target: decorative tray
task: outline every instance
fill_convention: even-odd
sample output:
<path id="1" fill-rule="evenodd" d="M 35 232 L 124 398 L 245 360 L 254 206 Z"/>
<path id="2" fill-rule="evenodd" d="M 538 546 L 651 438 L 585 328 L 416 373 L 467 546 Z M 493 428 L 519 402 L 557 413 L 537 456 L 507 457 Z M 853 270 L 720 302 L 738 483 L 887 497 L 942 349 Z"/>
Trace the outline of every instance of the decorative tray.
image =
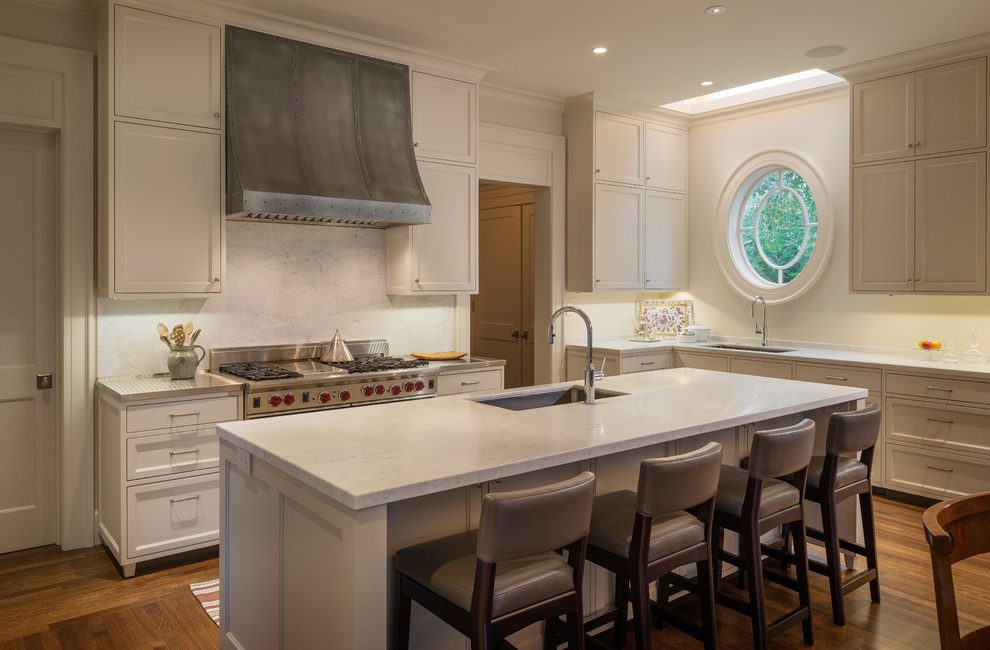
<path id="1" fill-rule="evenodd" d="M 680 335 L 687 326 L 694 323 L 694 315 L 693 302 L 689 300 L 671 300 L 650 299 L 639 301 L 638 314 L 643 325 L 643 331 L 656 338 L 661 337 L 675 337 Z M 647 337 L 639 335 L 643 338 Z"/>
<path id="2" fill-rule="evenodd" d="M 412 352 L 411 355 L 416 358 L 425 360 L 438 361 L 456 360 L 462 358 L 468 354 L 465 352 L 448 351 L 444 352 Z"/>

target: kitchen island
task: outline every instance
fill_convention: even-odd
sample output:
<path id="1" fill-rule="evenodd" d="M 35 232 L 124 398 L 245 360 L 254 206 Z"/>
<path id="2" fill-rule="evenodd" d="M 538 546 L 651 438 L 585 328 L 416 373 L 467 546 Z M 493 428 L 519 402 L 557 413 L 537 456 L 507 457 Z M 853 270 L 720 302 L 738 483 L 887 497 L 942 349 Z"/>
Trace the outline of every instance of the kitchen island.
<path id="1" fill-rule="evenodd" d="M 219 425 L 221 441 L 221 641 L 223 648 L 315 647 L 387 648 L 392 555 L 397 548 L 476 526 L 483 493 L 554 482 L 588 469 L 596 472 L 598 493 L 635 488 L 641 459 L 683 452 L 717 439 L 724 446 L 724 462 L 733 463 L 745 455 L 755 426 L 782 426 L 809 415 L 819 423 L 818 446 L 824 444 L 824 421 L 830 411 L 856 408 L 867 395 L 867 390 L 683 368 L 607 378 L 598 388 L 624 394 L 600 399 L 593 407 L 578 402 L 516 412 L 483 403 L 494 395 L 457 396 Z M 464 648 L 464 639 L 421 610 L 413 609 L 413 648 Z M 586 586 L 586 614 L 607 607 L 610 584 L 604 571 L 589 571 Z M 517 645 L 537 647 L 539 626 L 521 632 Z M 540 387 L 496 393 L 501 396 L 549 389 Z"/>

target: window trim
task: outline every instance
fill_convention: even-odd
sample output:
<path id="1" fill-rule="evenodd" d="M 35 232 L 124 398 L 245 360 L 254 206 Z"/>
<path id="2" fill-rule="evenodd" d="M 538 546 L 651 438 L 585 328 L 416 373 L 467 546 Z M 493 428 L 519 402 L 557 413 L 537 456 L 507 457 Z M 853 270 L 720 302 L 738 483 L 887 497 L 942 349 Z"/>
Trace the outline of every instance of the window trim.
<path id="1" fill-rule="evenodd" d="M 761 152 L 744 161 L 730 176 L 720 197 L 715 217 L 714 242 L 716 259 L 723 275 L 740 295 L 750 300 L 761 294 L 770 305 L 784 303 L 795 299 L 810 289 L 823 274 L 832 250 L 834 227 L 832 204 L 820 173 L 810 162 L 798 153 L 784 149 L 774 149 Z M 807 264 L 798 276 L 784 286 L 755 280 L 751 272 L 740 267 L 749 263 L 739 258 L 738 248 L 735 244 L 739 230 L 739 221 L 755 182 L 775 167 L 787 168 L 797 173 L 805 180 L 814 198 L 817 211 L 817 234 L 815 247 Z"/>

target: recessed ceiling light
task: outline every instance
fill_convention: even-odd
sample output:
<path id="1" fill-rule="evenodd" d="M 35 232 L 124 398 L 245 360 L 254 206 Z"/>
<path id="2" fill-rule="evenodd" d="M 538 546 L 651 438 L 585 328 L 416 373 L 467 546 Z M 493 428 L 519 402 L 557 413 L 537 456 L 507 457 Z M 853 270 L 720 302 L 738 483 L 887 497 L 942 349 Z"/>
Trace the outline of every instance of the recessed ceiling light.
<path id="1" fill-rule="evenodd" d="M 719 5 L 714 5 L 716 6 L 711 6 L 705 9 L 705 13 L 709 15 L 717 15 L 727 12 L 727 7 Z"/>
<path id="2" fill-rule="evenodd" d="M 713 86 L 715 82 L 708 80 L 704 81 L 703 80 L 700 84 L 701 86 L 706 87 Z"/>
<path id="3" fill-rule="evenodd" d="M 835 56 L 843 53 L 846 51 L 846 47 L 838 45 L 827 45 L 811 49 L 805 52 L 805 56 L 811 58 L 825 58 Z"/>
<path id="4" fill-rule="evenodd" d="M 592 49 L 592 52 L 597 55 L 605 54 L 608 51 L 606 47 L 596 47 Z"/>

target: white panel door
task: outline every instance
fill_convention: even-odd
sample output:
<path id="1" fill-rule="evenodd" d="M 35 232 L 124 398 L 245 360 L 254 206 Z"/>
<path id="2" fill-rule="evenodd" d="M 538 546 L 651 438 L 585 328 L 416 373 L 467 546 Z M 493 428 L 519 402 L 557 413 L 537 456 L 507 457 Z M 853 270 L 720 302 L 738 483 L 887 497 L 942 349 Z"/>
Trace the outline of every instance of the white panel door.
<path id="1" fill-rule="evenodd" d="M 55 333 L 55 143 L 53 135 L 0 129 L 0 196 L 4 205 L 0 213 L 0 287 L 4 299 L 0 315 L 0 423 L 0 546 L 0 553 L 56 542 L 54 391 L 36 389 L 36 375 L 51 373 L 54 367 Z"/>
<path id="2" fill-rule="evenodd" d="M 851 233 L 852 257 L 852 290 L 911 292 L 914 287 L 915 230 L 914 225 L 915 192 L 914 187 L 914 162 L 907 162 L 853 168 L 853 179 Z"/>
<path id="3" fill-rule="evenodd" d="M 643 288 L 642 265 L 641 260 L 642 250 L 641 243 L 643 191 L 635 188 L 596 183 L 595 188 L 594 262 L 595 290 L 631 290 Z"/>
<path id="4" fill-rule="evenodd" d="M 645 288 L 661 290 L 687 289 L 687 248 L 686 195 L 678 193 L 653 191 L 647 190 L 645 199 L 644 254 Z"/>
<path id="5" fill-rule="evenodd" d="M 852 115 L 853 143 L 852 163 L 872 162 L 914 156 L 915 128 L 915 102 L 914 97 L 915 79 L 914 72 L 902 75 L 856 84 L 853 88 L 853 111 Z"/>
<path id="6" fill-rule="evenodd" d="M 643 121 L 601 112 L 595 112 L 594 156 L 595 176 L 596 180 L 639 185 L 643 185 L 643 158 L 642 153 L 643 131 Z"/>
<path id="7" fill-rule="evenodd" d="M 920 160 L 916 164 L 916 291 L 984 292 L 986 288 L 986 186 L 987 174 L 985 153 Z"/>
<path id="8" fill-rule="evenodd" d="M 412 72 L 412 118 L 413 138 L 417 157 L 468 163 L 473 163 L 476 159 L 477 88 L 475 84 L 418 72 Z"/>
<path id="9" fill-rule="evenodd" d="M 915 149 L 918 155 L 939 153 L 983 147 L 987 145 L 986 82 L 986 58 L 981 58 L 921 71 L 916 74 L 916 109 L 917 123 Z"/>
<path id="10" fill-rule="evenodd" d="M 412 244 L 414 251 L 413 269 L 416 273 L 413 284 L 414 291 L 460 291 L 471 292 L 477 290 L 477 260 L 478 182 L 475 168 L 426 162 L 419 162 L 419 168 L 421 177 L 432 206 L 431 224 L 412 226 Z"/>
<path id="11" fill-rule="evenodd" d="M 115 115 L 220 129 L 222 121 L 221 82 L 222 63 L 221 32 L 219 27 L 120 6 L 115 10 L 114 111 Z"/>
<path id="12" fill-rule="evenodd" d="M 114 184 L 114 284 L 116 293 L 208 293 L 220 291 L 221 237 L 223 218 L 220 205 L 221 185 L 220 134 L 118 122 L 115 127 Z"/>
<path id="13" fill-rule="evenodd" d="M 687 186 L 688 151 L 688 135 L 685 129 L 647 122 L 645 126 L 645 186 L 651 188 L 677 192 L 686 192 Z"/>

